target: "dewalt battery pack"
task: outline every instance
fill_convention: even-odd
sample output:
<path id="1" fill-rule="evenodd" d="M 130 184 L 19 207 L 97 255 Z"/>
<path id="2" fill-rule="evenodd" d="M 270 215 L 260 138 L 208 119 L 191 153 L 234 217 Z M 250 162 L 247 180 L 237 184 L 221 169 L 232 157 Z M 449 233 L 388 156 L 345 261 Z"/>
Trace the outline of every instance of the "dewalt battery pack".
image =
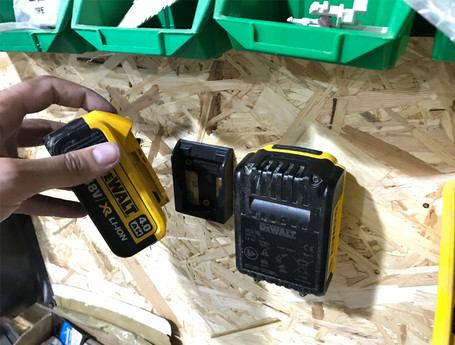
<path id="1" fill-rule="evenodd" d="M 331 154 L 318 151 L 279 145 L 269 145 L 245 157 L 236 168 L 234 180 L 234 207 L 236 254 L 236 264 L 239 271 L 251 276 L 257 281 L 262 280 L 299 291 L 301 295 L 309 294 L 320 295 L 325 294 L 335 268 L 345 180 L 345 170 Z"/>
<path id="2" fill-rule="evenodd" d="M 117 143 L 121 151 L 121 160 L 119 164 L 105 175 L 85 184 L 73 187 L 73 191 L 114 254 L 123 257 L 131 256 L 165 236 L 166 219 L 162 208 L 169 200 L 156 174 L 131 131 L 132 125 L 131 121 L 120 116 L 108 113 L 94 111 L 68 123 L 60 129 L 49 134 L 44 139 L 44 143 L 50 154 L 54 156 L 108 141 Z"/>

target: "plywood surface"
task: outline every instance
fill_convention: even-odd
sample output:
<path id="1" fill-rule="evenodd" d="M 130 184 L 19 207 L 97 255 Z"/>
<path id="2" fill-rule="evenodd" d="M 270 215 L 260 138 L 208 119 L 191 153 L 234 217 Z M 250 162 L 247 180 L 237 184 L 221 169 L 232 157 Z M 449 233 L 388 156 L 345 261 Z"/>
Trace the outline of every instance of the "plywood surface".
<path id="1" fill-rule="evenodd" d="M 89 56 L 13 53 L 0 55 L 0 89 L 36 75 L 54 75 L 91 87 L 110 100 L 122 115 L 134 120 L 134 131 L 172 201 L 165 208 L 168 219 L 168 234 L 161 242 L 129 259 L 114 257 L 89 219 L 37 219 L 39 239 L 52 282 L 74 286 L 110 296 L 158 313 L 177 322 L 183 344 L 430 344 L 436 300 L 441 216 L 441 194 L 443 183 L 455 178 L 455 65 L 431 61 L 432 40 L 413 39 L 395 69 L 387 71 L 364 70 L 283 57 L 232 51 L 214 61 L 195 61 L 146 56 L 93 54 Z M 170 157 L 172 149 L 179 137 L 233 148 L 238 162 L 249 152 L 269 143 L 280 143 L 322 150 L 333 154 L 348 171 L 337 266 L 331 285 L 325 297 L 301 297 L 294 291 L 263 282 L 257 283 L 235 269 L 233 219 L 222 225 L 176 213 L 174 209 Z M 67 122 L 82 112 L 52 105 L 48 110 L 33 115 Z M 24 151 L 24 155 L 34 159 L 48 155 L 43 148 Z"/>

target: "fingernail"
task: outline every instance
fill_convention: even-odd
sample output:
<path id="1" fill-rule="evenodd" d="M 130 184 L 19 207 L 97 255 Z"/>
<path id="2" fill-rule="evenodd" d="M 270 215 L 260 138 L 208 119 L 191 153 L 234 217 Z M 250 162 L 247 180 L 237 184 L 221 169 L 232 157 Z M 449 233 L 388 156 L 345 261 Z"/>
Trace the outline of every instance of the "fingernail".
<path id="1" fill-rule="evenodd" d="M 92 152 L 94 158 L 97 163 L 104 165 L 110 165 L 115 163 L 120 160 L 120 151 L 116 143 L 109 142 L 107 143 L 103 143 L 96 146 L 95 147 Z"/>

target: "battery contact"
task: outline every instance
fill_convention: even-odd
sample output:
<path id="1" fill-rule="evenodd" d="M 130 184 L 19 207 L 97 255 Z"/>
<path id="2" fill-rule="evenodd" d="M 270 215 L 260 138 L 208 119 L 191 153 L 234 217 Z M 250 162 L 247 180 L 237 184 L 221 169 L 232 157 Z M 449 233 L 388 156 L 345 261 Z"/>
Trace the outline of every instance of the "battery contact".
<path id="1" fill-rule="evenodd" d="M 189 170 L 185 170 L 185 174 L 186 190 L 186 199 L 190 204 L 195 205 L 199 205 L 199 190 L 198 175 L 196 172 Z"/>

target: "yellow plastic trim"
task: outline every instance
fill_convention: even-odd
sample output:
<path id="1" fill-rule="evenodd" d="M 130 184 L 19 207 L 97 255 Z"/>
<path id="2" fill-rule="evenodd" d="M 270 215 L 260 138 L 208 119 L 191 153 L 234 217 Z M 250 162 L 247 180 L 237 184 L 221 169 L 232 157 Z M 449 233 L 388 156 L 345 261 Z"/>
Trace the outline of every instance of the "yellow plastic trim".
<path id="1" fill-rule="evenodd" d="M 333 274 L 335 269 L 336 263 L 337 254 L 341 224 L 342 210 L 344 198 L 345 185 L 346 181 L 346 173 L 343 174 L 343 182 L 342 193 L 337 205 L 336 204 L 334 215 L 333 214 L 334 219 L 332 223 L 334 223 L 335 229 L 332 242 L 331 243 L 329 252 L 330 254 L 328 262 L 329 264 L 328 268 L 328 272 Z"/>
<path id="2" fill-rule="evenodd" d="M 338 164 L 337 159 L 332 155 L 323 151 L 321 155 L 317 155 L 305 152 L 294 150 L 278 149 L 274 148 L 274 144 L 270 144 L 265 146 L 260 149 L 273 152 L 278 152 L 297 155 L 309 157 L 317 159 L 326 159 L 330 161 L 335 165 L 338 166 L 344 170 L 346 169 L 342 166 L 343 165 Z"/>
<path id="3" fill-rule="evenodd" d="M 119 145 L 122 157 L 119 165 L 113 169 L 114 175 L 118 177 L 128 189 L 129 194 L 139 209 L 138 213 L 142 213 L 146 215 L 155 229 L 138 238 L 132 231 L 129 226 L 126 227 L 134 241 L 138 243 L 154 234 L 158 241 L 165 236 L 166 218 L 162 208 L 169 200 L 165 191 L 158 178 L 131 131 L 132 127 L 132 121 L 121 116 L 99 111 L 93 111 L 81 117 L 91 129 L 97 129 L 101 130 L 109 142 L 115 142 Z M 127 225 L 131 221 L 123 212 L 116 201 L 112 199 L 112 204 L 123 223 Z M 101 177 L 97 180 L 106 195 L 111 195 L 110 191 L 106 184 Z M 160 200 L 159 203 L 154 195 L 158 196 Z"/>
<path id="4" fill-rule="evenodd" d="M 455 240 L 455 180 L 449 182 L 444 186 L 443 193 L 443 213 L 439 270 L 437 302 L 432 343 L 434 345 L 455 345 L 455 336 L 452 329 L 454 315 L 453 314 L 455 305 L 454 292 L 454 279 L 455 267 L 454 262 Z"/>

